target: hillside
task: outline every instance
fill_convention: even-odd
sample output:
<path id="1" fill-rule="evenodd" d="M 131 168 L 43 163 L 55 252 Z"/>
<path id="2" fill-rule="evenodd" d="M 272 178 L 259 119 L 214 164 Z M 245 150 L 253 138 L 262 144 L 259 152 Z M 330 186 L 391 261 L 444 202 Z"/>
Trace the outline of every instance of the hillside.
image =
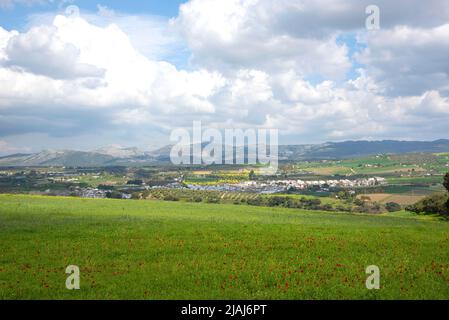
<path id="1" fill-rule="evenodd" d="M 449 252 L 446 248 L 449 237 L 449 225 L 444 221 L 420 220 L 408 216 L 358 215 L 304 211 L 296 209 L 264 208 L 246 206 L 127 200 L 93 200 L 69 198 L 0 195 L 0 248 L 1 254 L 0 275 L 0 299 L 248 299 L 446 299 L 449 295 Z M 66 276 L 64 269 L 71 264 L 79 265 L 81 272 L 81 290 L 68 291 L 64 287 Z M 381 290 L 370 290 L 365 287 L 366 267 L 373 264 L 379 266 L 381 273 Z"/>
<path id="2" fill-rule="evenodd" d="M 358 141 L 332 142 L 316 145 L 280 146 L 280 155 L 284 158 L 291 160 L 302 159 L 343 159 L 356 158 L 380 154 L 393 154 L 416 153 L 430 153 L 445 152 L 449 151 L 449 140 L 443 139 L 433 141 L 396 141 L 392 140 L 376 141 Z"/>
<path id="3" fill-rule="evenodd" d="M 170 163 L 170 145 L 151 152 L 144 152 L 134 148 L 123 148 L 111 146 L 90 151 L 56 150 L 47 150 L 33 154 L 18 154 L 0 157 L 0 166 L 115 166 L 120 165 L 131 166 Z M 356 158 L 380 154 L 428 153 L 449 152 L 449 140 L 442 139 L 434 141 L 394 141 L 390 140 L 380 141 L 356 141 L 334 142 L 312 145 L 279 145 L 279 156 L 280 160 L 294 161 L 299 160 L 344 159 Z"/>

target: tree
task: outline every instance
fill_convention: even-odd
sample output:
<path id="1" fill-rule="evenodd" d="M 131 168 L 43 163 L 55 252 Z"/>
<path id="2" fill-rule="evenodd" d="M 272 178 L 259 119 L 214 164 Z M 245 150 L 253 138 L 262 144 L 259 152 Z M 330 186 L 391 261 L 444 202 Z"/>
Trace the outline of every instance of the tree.
<path id="1" fill-rule="evenodd" d="M 131 180 L 127 181 L 127 184 L 130 185 L 141 185 L 143 184 L 143 180 L 139 179 L 134 179 L 136 180 Z"/>
<path id="2" fill-rule="evenodd" d="M 262 198 L 260 196 L 256 196 L 258 197 L 251 199 L 253 198 L 248 198 L 247 201 L 248 205 L 257 206 L 261 206 L 263 203 Z"/>
<path id="3" fill-rule="evenodd" d="M 97 186 L 97 189 L 102 190 L 106 190 L 110 191 L 114 190 L 114 187 L 112 186 L 100 184 L 100 185 Z"/>
<path id="4" fill-rule="evenodd" d="M 270 197 L 268 200 L 267 205 L 271 207 L 278 206 L 282 205 L 284 203 L 284 199 L 283 198 L 278 196 L 273 196 L 275 197 Z"/>
<path id="5" fill-rule="evenodd" d="M 179 198 L 173 195 L 169 194 L 167 195 L 165 195 L 163 199 L 165 201 L 179 201 Z"/>
<path id="6" fill-rule="evenodd" d="M 448 213 L 446 207 L 448 200 L 447 195 L 443 194 L 433 194 L 419 201 L 413 205 L 407 206 L 406 210 L 421 214 L 438 214 L 443 215 Z"/>
<path id="7" fill-rule="evenodd" d="M 132 192 L 131 199 L 136 200 L 142 199 L 141 198 L 141 193 L 137 192 L 134 192 L 133 194 Z"/>
<path id="8" fill-rule="evenodd" d="M 255 180 L 255 174 L 254 170 L 251 170 L 249 174 L 249 180 Z"/>
<path id="9" fill-rule="evenodd" d="M 444 177 L 443 185 L 448 191 L 449 193 L 449 171 Z"/>
<path id="10" fill-rule="evenodd" d="M 211 197 L 206 198 L 206 203 L 218 203 L 220 202 L 219 198 L 213 196 L 209 196 Z"/>
<path id="11" fill-rule="evenodd" d="M 203 201 L 202 197 L 198 196 L 194 197 L 190 200 L 193 202 L 194 202 L 198 203 Z"/>
<path id="12" fill-rule="evenodd" d="M 352 197 L 351 193 L 347 190 L 342 190 L 337 193 L 338 198 L 343 200 L 347 200 L 352 199 Z"/>
<path id="13" fill-rule="evenodd" d="M 120 192 L 116 191 L 109 191 L 106 193 L 106 197 L 112 199 L 122 199 L 122 194 Z"/>
<path id="14" fill-rule="evenodd" d="M 444 176 L 443 185 L 448 191 L 449 193 L 449 172 Z M 449 197 L 446 203 L 446 214 L 448 214 L 449 216 Z"/>
<path id="15" fill-rule="evenodd" d="M 385 206 L 388 212 L 396 212 L 401 210 L 402 208 L 400 207 L 402 206 L 397 203 L 393 202 L 388 202 Z"/>

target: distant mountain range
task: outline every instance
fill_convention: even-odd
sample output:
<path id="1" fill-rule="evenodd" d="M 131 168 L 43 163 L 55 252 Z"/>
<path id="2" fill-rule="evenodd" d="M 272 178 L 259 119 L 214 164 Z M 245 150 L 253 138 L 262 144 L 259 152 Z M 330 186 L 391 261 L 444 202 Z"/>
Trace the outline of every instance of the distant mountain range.
<path id="1" fill-rule="evenodd" d="M 170 164 L 170 145 L 151 152 L 144 152 L 134 148 L 123 148 L 114 146 L 88 151 L 60 150 L 47 150 L 32 154 L 16 154 L 0 157 L 0 166 L 50 166 L 83 167 L 106 166 L 133 166 L 163 164 Z M 381 154 L 426 153 L 449 152 L 449 140 L 443 139 L 434 141 L 396 141 L 392 140 L 376 141 L 351 141 L 304 145 L 285 145 L 279 146 L 279 159 L 291 161 L 298 160 L 349 159 Z"/>
<path id="2" fill-rule="evenodd" d="M 434 141 L 397 141 L 393 140 L 371 141 L 358 141 L 330 142 L 322 144 L 308 145 L 296 145 L 280 146 L 279 151 L 280 158 L 290 160 L 340 159 L 357 158 L 373 155 L 382 154 L 426 153 L 449 152 L 449 139 L 441 139 Z"/>

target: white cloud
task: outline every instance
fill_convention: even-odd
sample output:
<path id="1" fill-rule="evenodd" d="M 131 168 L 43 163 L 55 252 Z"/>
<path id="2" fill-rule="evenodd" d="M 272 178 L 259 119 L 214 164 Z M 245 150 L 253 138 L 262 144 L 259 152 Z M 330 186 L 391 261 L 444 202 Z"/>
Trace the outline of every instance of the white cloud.
<path id="1" fill-rule="evenodd" d="M 386 17 L 379 32 L 366 34 L 363 30 L 365 14 L 361 4 L 327 0 L 318 1 L 323 10 L 316 14 L 317 3 L 309 1 L 232 0 L 218 1 L 193 0 L 181 7 L 180 15 L 169 23 L 165 19 L 148 16 L 129 16 L 101 7 L 98 14 L 86 13 L 79 18 L 35 16 L 27 32 L 0 30 L 0 137 L 28 137 L 32 135 L 55 145 L 58 140 L 76 144 L 76 137 L 90 137 L 82 143 L 105 144 L 115 143 L 137 145 L 167 142 L 170 128 L 191 125 L 193 120 L 202 120 L 204 125 L 218 127 L 275 127 L 298 143 L 367 138 L 402 138 L 429 139 L 445 137 L 449 118 L 447 70 L 447 24 L 433 25 L 445 19 L 445 5 L 431 1 L 430 5 L 441 10 L 432 23 L 425 22 L 429 11 L 416 1 L 421 12 L 405 8 L 401 17 L 395 21 L 390 12 L 403 12 L 390 2 L 381 1 L 381 11 Z M 353 79 L 345 78 L 348 71 L 355 73 L 350 54 L 351 48 L 338 39 L 343 35 L 353 35 L 358 32 L 368 48 L 356 57 L 364 64 Z M 177 57 L 191 54 L 191 64 L 184 68 L 174 63 Z M 174 29 L 182 32 L 185 42 L 170 32 Z M 417 26 L 396 25 L 416 21 Z"/>
<path id="2" fill-rule="evenodd" d="M 420 94 L 429 90 L 440 90 L 449 93 L 449 23 L 433 28 L 427 29 L 402 26 L 389 30 L 381 30 L 369 34 L 366 39 L 368 47 L 358 56 L 358 60 L 365 65 L 367 70 L 390 95 L 407 95 Z"/>
<path id="3" fill-rule="evenodd" d="M 286 30 L 278 30 L 272 27 L 276 19 L 282 17 L 283 11 L 273 10 L 277 4 L 280 8 L 288 9 L 287 2 L 283 1 L 279 3 L 255 0 L 248 1 L 238 0 L 223 1 L 213 0 L 194 0 L 180 6 L 180 15 L 171 21 L 172 26 L 178 29 L 186 39 L 193 53 L 192 60 L 195 65 L 204 66 L 211 69 L 217 69 L 225 73 L 232 69 L 246 68 L 251 69 L 257 69 L 273 73 L 278 71 L 293 70 L 304 75 L 319 74 L 332 78 L 343 78 L 351 66 L 347 54 L 347 47 L 336 43 L 334 34 L 329 34 L 319 39 L 295 34 Z"/>
<path id="4" fill-rule="evenodd" d="M 7 55 L 5 51 L 6 46 L 8 45 L 10 38 L 18 34 L 18 32 L 14 31 L 13 32 L 9 32 L 0 26 L 0 66 L 1 64 L 1 63 L 6 61 L 7 57 Z"/>
<path id="5" fill-rule="evenodd" d="M 167 118 L 166 122 L 174 114 L 195 115 L 214 112 L 215 108 L 208 100 L 224 83 L 220 74 L 203 70 L 189 72 L 177 70 L 174 66 L 166 62 L 150 60 L 135 50 L 125 33 L 113 24 L 103 27 L 97 27 L 80 18 L 69 18 L 57 15 L 51 27 L 40 27 L 24 34 L 18 34 L 10 38 L 7 45 L 1 52 L 7 54 L 8 64 L 0 69 L 0 109 L 9 110 L 20 108 L 17 113 L 30 113 L 34 115 L 51 118 L 62 107 L 68 110 L 77 110 L 80 114 L 85 113 L 108 112 L 114 123 L 124 122 L 129 123 L 133 117 L 140 118 L 139 112 Z M 97 81 L 83 79 L 94 74 L 76 73 L 80 65 L 89 65 L 104 72 Z M 39 58 L 26 60 L 22 51 L 28 52 L 31 57 L 41 45 L 48 56 L 40 54 Z M 65 56 L 67 47 L 76 49 L 77 56 Z M 124 110 L 132 111 L 127 117 L 123 117 Z M 17 39 L 22 40 L 21 46 L 17 46 Z M 18 64 L 22 69 L 10 67 Z M 44 105 L 45 109 L 34 109 Z"/>
<path id="6" fill-rule="evenodd" d="M 9 38 L 8 44 L 5 49 L 7 65 L 21 68 L 32 73 L 48 76 L 57 79 L 66 79 L 82 77 L 103 77 L 104 70 L 80 61 L 80 50 L 72 44 L 64 41 L 58 33 L 58 29 L 55 27 L 42 26 L 33 28 L 26 33 L 22 34 L 16 34 Z"/>

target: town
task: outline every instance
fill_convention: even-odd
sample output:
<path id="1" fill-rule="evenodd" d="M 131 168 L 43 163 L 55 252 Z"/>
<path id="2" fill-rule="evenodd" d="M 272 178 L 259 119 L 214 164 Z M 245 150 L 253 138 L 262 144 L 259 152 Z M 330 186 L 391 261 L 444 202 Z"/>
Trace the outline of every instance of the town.
<path id="1" fill-rule="evenodd" d="M 310 181 L 296 180 L 278 180 L 256 181 L 246 181 L 235 184 L 211 185 L 194 185 L 190 184 L 185 186 L 181 184 L 172 184 L 171 187 L 178 188 L 185 188 L 195 190 L 204 190 L 244 192 L 251 192 L 265 194 L 269 194 L 280 193 L 290 191 L 310 190 L 321 191 L 329 191 L 339 189 L 345 189 L 363 187 L 371 187 L 385 185 L 386 183 L 386 179 L 381 177 L 374 177 L 370 178 L 367 178 L 351 180 L 347 179 L 335 180 L 314 180 Z"/>

